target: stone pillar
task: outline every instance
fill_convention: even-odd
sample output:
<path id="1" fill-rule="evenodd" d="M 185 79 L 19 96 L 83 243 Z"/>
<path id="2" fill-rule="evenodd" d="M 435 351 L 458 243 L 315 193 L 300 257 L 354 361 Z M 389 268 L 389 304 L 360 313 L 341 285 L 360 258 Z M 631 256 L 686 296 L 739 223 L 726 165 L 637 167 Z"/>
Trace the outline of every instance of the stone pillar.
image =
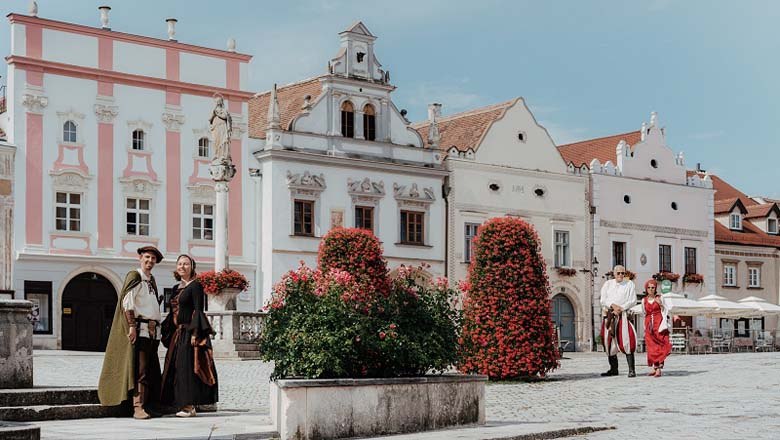
<path id="1" fill-rule="evenodd" d="M 227 182 L 223 181 L 218 181 L 215 186 L 216 198 L 214 231 L 215 245 L 215 271 L 220 271 L 229 267 L 228 256 L 228 211 L 228 194 L 229 190 Z"/>
<path id="2" fill-rule="evenodd" d="M 0 142 L 0 290 L 12 290 L 13 240 L 13 222 L 14 196 L 13 192 L 15 147 L 4 143 Z"/>
<path id="3" fill-rule="evenodd" d="M 28 317 L 32 311 L 32 302 L 25 300 L 0 300 L 0 389 L 13 388 L 31 388 L 33 384 L 33 326 Z"/>

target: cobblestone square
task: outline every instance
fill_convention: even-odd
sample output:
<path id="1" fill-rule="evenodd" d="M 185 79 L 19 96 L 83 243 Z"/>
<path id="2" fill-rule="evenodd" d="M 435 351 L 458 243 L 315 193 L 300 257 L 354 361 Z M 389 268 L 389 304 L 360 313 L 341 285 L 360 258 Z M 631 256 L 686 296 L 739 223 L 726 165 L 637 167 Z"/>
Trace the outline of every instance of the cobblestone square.
<path id="1" fill-rule="evenodd" d="M 615 430 L 585 435 L 594 439 L 638 439 L 660 434 L 668 438 L 714 439 L 723 438 L 774 439 L 780 431 L 780 353 L 743 353 L 694 356 L 676 355 L 669 358 L 665 376 L 661 378 L 647 377 L 643 368 L 638 367 L 638 378 L 626 378 L 625 358 L 621 359 L 621 376 L 602 379 L 598 374 L 608 368 L 604 353 L 570 353 L 562 361 L 561 368 L 549 375 L 549 380 L 532 383 L 490 383 L 486 391 L 487 404 L 486 415 L 489 425 L 512 424 L 537 426 L 539 431 L 564 424 L 578 426 L 615 426 Z M 255 361 L 225 361 L 217 360 L 220 383 L 220 411 L 256 414 L 258 424 L 269 424 L 268 387 L 271 364 Z M 96 386 L 102 362 L 102 355 L 69 352 L 37 351 L 35 359 L 35 386 Z M 644 355 L 637 355 L 637 364 L 642 362 Z M 86 430 L 89 421 L 72 421 L 84 424 Z"/>

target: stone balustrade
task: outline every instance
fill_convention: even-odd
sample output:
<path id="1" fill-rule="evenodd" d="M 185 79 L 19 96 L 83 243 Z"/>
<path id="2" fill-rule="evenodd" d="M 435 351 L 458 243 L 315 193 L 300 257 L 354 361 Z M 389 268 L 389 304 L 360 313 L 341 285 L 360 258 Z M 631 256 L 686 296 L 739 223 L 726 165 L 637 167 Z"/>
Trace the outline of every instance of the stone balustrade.
<path id="1" fill-rule="evenodd" d="M 215 334 L 212 340 L 215 357 L 220 358 L 247 359 L 259 359 L 258 343 L 266 314 L 261 312 L 223 311 L 208 311 L 207 315 Z"/>

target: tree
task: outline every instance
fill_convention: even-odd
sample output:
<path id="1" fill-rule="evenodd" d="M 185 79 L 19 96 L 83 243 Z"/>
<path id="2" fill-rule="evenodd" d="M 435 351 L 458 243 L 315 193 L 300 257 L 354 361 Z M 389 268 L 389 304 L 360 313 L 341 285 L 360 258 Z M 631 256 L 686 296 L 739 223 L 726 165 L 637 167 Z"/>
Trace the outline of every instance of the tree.
<path id="1" fill-rule="evenodd" d="M 551 316 L 550 290 L 539 239 L 533 227 L 518 218 L 505 217 L 491 219 L 479 228 L 475 243 L 475 249 L 467 281 L 464 286 L 464 324 L 462 334 L 463 359 L 460 368 L 463 372 L 486 374 L 492 379 L 513 379 L 543 375 L 559 366 L 554 325 Z"/>

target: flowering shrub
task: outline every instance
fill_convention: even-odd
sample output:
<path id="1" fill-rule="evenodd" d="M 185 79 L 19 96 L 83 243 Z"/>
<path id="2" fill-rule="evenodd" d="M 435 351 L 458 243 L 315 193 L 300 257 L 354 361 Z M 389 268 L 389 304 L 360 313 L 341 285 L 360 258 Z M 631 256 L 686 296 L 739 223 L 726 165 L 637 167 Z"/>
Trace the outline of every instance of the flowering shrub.
<path id="1" fill-rule="evenodd" d="M 235 288 L 241 291 L 247 290 L 249 283 L 244 275 L 237 271 L 225 269 L 219 272 L 211 271 L 201 272 L 196 277 L 203 287 L 205 293 L 211 295 L 218 295 L 222 289 L 229 288 Z"/>
<path id="2" fill-rule="evenodd" d="M 462 338 L 463 359 L 460 368 L 463 372 L 486 374 L 492 379 L 511 379 L 533 376 L 543 376 L 560 365 L 549 297 L 549 288 L 545 265 L 537 234 L 531 226 L 517 218 L 505 217 L 491 219 L 480 228 L 475 241 L 475 252 L 470 266 L 463 307 L 464 323 Z"/>
<path id="3" fill-rule="evenodd" d="M 703 275 L 696 273 L 688 273 L 683 276 L 683 281 L 684 283 L 693 284 L 700 284 L 704 282 L 704 280 Z"/>
<path id="4" fill-rule="evenodd" d="M 560 267 L 556 269 L 559 276 L 575 276 L 576 274 L 576 269 L 572 268 L 568 268 Z"/>
<path id="5" fill-rule="evenodd" d="M 654 278 L 658 281 L 668 280 L 672 282 L 677 282 L 680 277 L 680 275 L 676 273 L 668 272 L 658 272 L 652 277 Z"/>
<path id="6" fill-rule="evenodd" d="M 417 275 L 425 269 L 401 267 L 396 277 L 390 279 L 385 271 L 386 263 L 381 257 L 379 242 L 365 230 L 333 230 L 323 240 L 319 254 L 318 269 L 314 270 L 302 264 L 298 269 L 289 272 L 275 285 L 259 344 L 263 359 L 274 362 L 273 379 L 286 377 L 324 378 L 347 377 L 384 377 L 422 375 L 430 371 L 441 372 L 457 361 L 460 314 L 455 303 L 458 294 L 445 279 L 437 279 L 435 283 L 421 283 Z M 355 262 L 354 266 L 347 265 L 345 261 Z M 354 255 L 359 251 L 367 255 Z"/>

